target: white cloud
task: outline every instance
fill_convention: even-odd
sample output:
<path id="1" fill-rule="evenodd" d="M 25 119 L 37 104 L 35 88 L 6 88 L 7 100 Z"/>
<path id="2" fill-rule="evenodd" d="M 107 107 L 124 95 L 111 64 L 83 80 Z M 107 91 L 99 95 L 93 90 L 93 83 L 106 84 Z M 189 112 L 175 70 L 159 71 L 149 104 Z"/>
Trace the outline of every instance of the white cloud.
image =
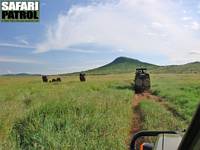
<path id="1" fill-rule="evenodd" d="M 27 45 L 29 45 L 29 42 L 23 39 L 19 41 L 22 42 L 20 43 Z"/>
<path id="2" fill-rule="evenodd" d="M 164 25 L 158 22 L 154 22 L 153 21 L 152 26 L 156 28 L 160 28 L 164 27 Z"/>
<path id="3" fill-rule="evenodd" d="M 26 35 L 22 35 L 14 37 L 14 40 L 21 44 L 25 45 L 29 45 L 29 41 L 28 43 Z"/>
<path id="4" fill-rule="evenodd" d="M 200 52 L 196 51 L 193 51 L 189 52 L 189 55 L 196 55 L 194 56 L 200 55 Z"/>
<path id="5" fill-rule="evenodd" d="M 192 20 L 192 17 L 186 16 L 184 17 L 182 17 L 181 20 L 186 21 Z"/>
<path id="6" fill-rule="evenodd" d="M 200 24 L 197 22 L 195 21 L 191 23 L 191 28 L 194 30 L 199 30 L 200 28 Z"/>
<path id="7" fill-rule="evenodd" d="M 23 63 L 28 64 L 26 63 L 31 64 L 43 64 L 43 63 L 36 60 L 27 59 L 23 58 L 9 57 L 11 56 L 7 57 L 9 56 L 0 56 L 0 62 L 13 63 Z"/>
<path id="8" fill-rule="evenodd" d="M 170 0 L 163 1 L 157 0 L 120 0 L 117 2 L 101 3 L 93 5 L 83 6 L 74 6 L 66 13 L 61 13 L 58 18 L 55 24 L 49 26 L 46 33 L 46 38 L 43 42 L 38 44 L 36 52 L 40 53 L 52 50 L 65 50 L 74 45 L 82 43 L 96 43 L 102 45 L 109 45 L 115 47 L 117 50 L 122 49 L 127 52 L 138 52 L 136 51 L 151 53 L 160 53 L 167 56 L 172 62 L 176 62 L 177 58 L 183 62 L 188 61 L 187 54 L 192 49 L 196 49 L 200 47 L 200 40 L 196 35 L 195 30 L 199 29 L 199 24 L 194 22 L 191 25 L 192 30 L 187 29 L 180 18 L 184 18 L 182 11 L 183 9 L 180 4 Z M 88 51 L 85 48 L 84 51 Z"/>
<path id="9" fill-rule="evenodd" d="M 23 41 L 22 40 L 20 44 L 12 43 L 0 43 L 0 47 L 9 47 L 22 48 L 27 48 L 34 49 L 37 47 L 31 46 L 30 46 L 28 42 L 24 40 Z"/>
<path id="10" fill-rule="evenodd" d="M 17 36 L 13 38 L 14 42 L 0 42 L 0 47 L 8 47 L 21 48 L 34 49 L 37 47 L 35 46 L 30 44 L 27 39 L 26 35 L 19 35 L 21 36 Z"/>
<path id="11" fill-rule="evenodd" d="M 14 73 L 10 70 L 7 70 L 8 75 L 9 74 L 10 74 Z"/>

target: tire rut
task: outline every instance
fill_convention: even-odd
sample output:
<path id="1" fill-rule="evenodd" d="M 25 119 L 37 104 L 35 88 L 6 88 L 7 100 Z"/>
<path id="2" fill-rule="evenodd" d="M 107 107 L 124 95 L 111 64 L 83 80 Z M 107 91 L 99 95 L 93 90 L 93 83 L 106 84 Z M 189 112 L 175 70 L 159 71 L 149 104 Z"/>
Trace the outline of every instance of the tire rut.
<path id="1" fill-rule="evenodd" d="M 140 94 L 135 94 L 133 98 L 132 105 L 133 115 L 131 128 L 130 133 L 130 140 L 128 141 L 131 141 L 133 135 L 138 132 L 142 129 L 142 114 L 140 110 L 139 103 L 143 100 L 145 96 L 144 97 L 144 93 Z M 138 143 L 138 145 L 140 145 L 139 143 L 142 143 L 142 140 L 139 140 Z"/>
<path id="2" fill-rule="evenodd" d="M 132 123 L 130 133 L 130 140 L 128 141 L 131 141 L 132 136 L 136 133 L 142 130 L 142 126 L 143 118 L 139 105 L 140 102 L 144 100 L 150 100 L 156 102 L 157 102 L 162 106 L 168 111 L 171 112 L 174 117 L 178 118 L 183 121 L 185 121 L 185 120 L 184 116 L 183 116 L 176 111 L 176 109 L 169 105 L 166 101 L 166 100 L 161 97 L 151 94 L 153 93 L 147 92 L 146 92 L 139 94 L 135 94 L 133 97 L 132 105 L 133 113 Z M 138 141 L 138 143 L 141 143 L 141 141 Z"/>

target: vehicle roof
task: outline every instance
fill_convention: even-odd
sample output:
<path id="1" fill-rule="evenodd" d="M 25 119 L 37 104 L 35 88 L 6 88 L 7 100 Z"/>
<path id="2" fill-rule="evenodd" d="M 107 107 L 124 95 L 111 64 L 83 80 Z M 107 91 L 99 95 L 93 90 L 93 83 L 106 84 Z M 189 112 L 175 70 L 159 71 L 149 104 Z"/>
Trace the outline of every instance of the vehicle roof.
<path id="1" fill-rule="evenodd" d="M 136 68 L 136 70 L 147 70 L 147 68 Z"/>

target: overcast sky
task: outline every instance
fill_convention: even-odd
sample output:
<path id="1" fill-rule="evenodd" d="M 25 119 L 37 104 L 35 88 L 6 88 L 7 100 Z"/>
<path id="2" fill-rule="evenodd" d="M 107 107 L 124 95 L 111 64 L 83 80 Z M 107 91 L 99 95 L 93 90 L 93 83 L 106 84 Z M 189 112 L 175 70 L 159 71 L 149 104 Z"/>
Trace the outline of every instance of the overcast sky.
<path id="1" fill-rule="evenodd" d="M 194 61 L 200 61 L 200 0 L 75 0 L 61 0 L 57 1 L 41 0 L 41 17 L 39 23 L 0 23 L 0 74 L 25 72 L 30 73 L 38 73 L 47 74 L 62 73 L 85 70 L 103 65 L 111 61 L 119 56 L 125 56 L 142 60 L 147 62 L 161 65 L 174 64 L 181 64 Z"/>

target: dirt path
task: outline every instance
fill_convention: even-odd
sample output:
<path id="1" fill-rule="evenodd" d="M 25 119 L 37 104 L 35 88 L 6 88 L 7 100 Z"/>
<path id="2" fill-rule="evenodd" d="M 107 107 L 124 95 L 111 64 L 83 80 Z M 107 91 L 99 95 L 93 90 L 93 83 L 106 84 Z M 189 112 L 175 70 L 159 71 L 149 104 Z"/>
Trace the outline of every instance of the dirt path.
<path id="1" fill-rule="evenodd" d="M 131 139 L 133 135 L 139 131 L 143 130 L 142 129 L 142 120 L 143 120 L 140 108 L 139 107 L 139 103 L 143 100 L 149 100 L 157 102 L 161 105 L 163 106 L 176 117 L 177 117 L 182 120 L 185 120 L 185 118 L 174 109 L 176 108 L 171 107 L 164 99 L 158 96 L 153 95 L 149 92 L 144 92 L 146 93 L 136 94 L 134 95 L 132 103 L 133 112 L 133 116 L 131 128 L 130 133 L 130 137 Z M 140 140 L 139 142 L 141 142 Z"/>
<path id="2" fill-rule="evenodd" d="M 160 97 L 152 95 L 151 93 L 145 92 L 146 93 L 136 94 L 134 95 L 132 103 L 133 113 L 133 117 L 132 128 L 131 133 L 132 135 L 137 132 L 141 130 L 142 124 L 142 116 L 139 106 L 139 104 L 142 100 L 147 99 L 153 100 L 161 102 L 163 100 Z"/>
<path id="3" fill-rule="evenodd" d="M 144 99 L 149 99 L 159 103 L 161 105 L 168 111 L 172 113 L 174 117 L 178 118 L 183 121 L 187 119 L 179 113 L 177 111 L 174 107 L 170 106 L 168 102 L 164 98 L 157 96 L 153 95 L 150 93 L 145 93 Z"/>
<path id="4" fill-rule="evenodd" d="M 143 93 L 141 94 L 136 94 L 134 95 L 132 103 L 133 115 L 132 123 L 130 133 L 130 141 L 132 137 L 135 133 L 136 133 L 140 131 L 142 128 L 142 116 L 139 106 L 139 104 L 142 100 L 147 98 L 148 93 Z M 137 141 L 140 143 L 141 143 L 141 141 Z"/>
<path id="5" fill-rule="evenodd" d="M 134 133 L 138 132 L 141 128 L 141 124 L 142 118 L 141 120 L 141 115 L 139 107 L 139 104 L 142 99 L 142 96 L 140 95 L 135 95 L 133 99 L 132 105 L 133 111 L 133 120 L 132 129 L 132 133 Z"/>
<path id="6" fill-rule="evenodd" d="M 174 116 L 180 119 L 181 120 L 185 120 L 185 118 L 180 114 L 176 111 L 176 109 L 169 105 L 169 103 L 161 97 L 153 95 L 149 92 L 144 92 L 146 93 L 136 94 L 134 95 L 132 103 L 133 113 L 133 120 L 131 133 L 133 134 L 141 130 L 141 124 L 142 120 L 141 113 L 139 106 L 139 103 L 143 100 L 149 100 L 157 102 L 161 105 L 167 109 L 165 110 L 167 110 L 173 114 L 173 116 Z"/>

